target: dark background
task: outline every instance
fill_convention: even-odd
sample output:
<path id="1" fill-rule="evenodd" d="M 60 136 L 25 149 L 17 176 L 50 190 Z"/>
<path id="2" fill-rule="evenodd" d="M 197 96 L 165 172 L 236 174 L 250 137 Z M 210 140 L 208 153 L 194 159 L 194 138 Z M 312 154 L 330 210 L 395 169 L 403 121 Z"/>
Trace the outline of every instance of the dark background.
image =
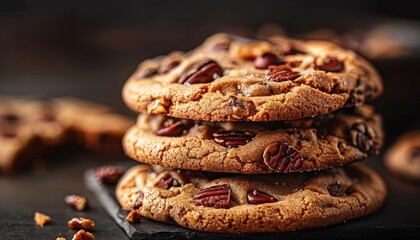
<path id="1" fill-rule="evenodd" d="M 54 0 L 32 1 L 13 0 L 0 2 L 0 95 L 75 96 L 110 105 L 122 112 L 133 115 L 124 105 L 121 99 L 121 90 L 125 81 L 142 60 L 177 50 L 190 50 L 211 34 L 221 31 L 235 33 L 251 37 L 255 35 L 260 27 L 267 23 L 280 24 L 287 33 L 294 36 L 319 28 L 329 28 L 341 33 L 354 29 L 368 29 L 383 23 L 390 23 L 399 26 L 419 26 L 420 17 L 415 1 L 316 1 L 304 0 L 286 1 L 139 1 L 62 1 Z M 117 159 L 83 154 L 64 155 L 50 162 L 48 173 L 42 175 L 24 174 L 11 178 L 0 177 L 0 239 L 54 239 L 61 232 L 70 240 L 73 232 L 62 223 L 75 214 L 63 204 L 62 198 L 69 193 L 79 193 L 88 197 L 92 208 L 85 214 L 98 221 L 97 239 L 121 239 L 125 235 L 107 216 L 93 196 L 83 186 L 83 171 L 90 167 L 112 162 Z M 382 75 L 385 87 L 385 93 L 372 103 L 383 116 L 385 125 L 387 148 L 401 133 L 420 127 L 420 82 L 418 73 L 420 65 L 420 38 L 411 56 L 384 60 L 371 60 Z M 409 194 L 419 195 L 419 187 L 389 176 L 380 164 L 382 157 L 367 160 L 378 169 L 390 188 L 390 197 L 384 209 L 372 218 L 361 219 L 361 224 L 368 223 L 378 227 L 391 223 L 401 230 L 408 223 L 419 224 L 418 214 L 410 208 L 419 202 Z M 55 222 L 45 230 L 36 227 L 32 220 L 34 211 L 46 212 L 54 216 Z M 135 162 L 125 159 L 124 163 L 131 164 Z"/>
<path id="2" fill-rule="evenodd" d="M 255 35 L 259 28 L 267 23 L 280 24 L 288 34 L 297 35 L 319 28 L 330 28 L 340 33 L 355 29 L 368 29 L 382 23 L 394 23 L 399 26 L 418 24 L 419 17 L 415 1 L 380 1 L 226 1 L 143 1 L 139 0 L 123 1 L 59 1 L 53 0 L 31 1 L 14 0 L 0 2 L 0 95 L 9 95 L 76 96 L 108 104 L 120 110 L 129 113 L 121 100 L 120 91 L 124 82 L 142 60 L 168 53 L 173 50 L 188 50 L 196 46 L 209 35 L 220 31 L 231 32 L 251 37 Z M 373 103 L 384 116 L 386 129 L 393 136 L 418 126 L 420 104 L 419 81 L 416 72 L 419 63 L 420 47 L 417 45 L 416 51 L 411 57 L 407 58 L 373 62 L 384 78 L 385 93 Z"/>

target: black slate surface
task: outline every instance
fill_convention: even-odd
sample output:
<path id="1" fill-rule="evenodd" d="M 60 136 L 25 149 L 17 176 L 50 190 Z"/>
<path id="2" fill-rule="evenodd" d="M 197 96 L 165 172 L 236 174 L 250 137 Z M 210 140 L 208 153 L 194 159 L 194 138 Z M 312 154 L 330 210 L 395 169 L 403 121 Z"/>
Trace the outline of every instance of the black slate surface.
<path id="1" fill-rule="evenodd" d="M 402 181 L 393 177 L 386 173 L 382 167 L 378 158 L 367 161 L 369 165 L 375 167 L 385 177 L 389 190 L 389 196 L 383 207 L 378 211 L 368 216 L 323 228 L 302 230 L 294 232 L 276 233 L 248 234 L 223 234 L 207 233 L 190 230 L 179 226 L 166 224 L 142 218 L 141 223 L 131 224 L 124 220 L 124 211 L 121 210 L 115 198 L 113 185 L 103 185 L 98 182 L 95 177 L 94 171 L 90 170 L 85 173 L 85 181 L 88 189 L 92 191 L 111 218 L 126 232 L 130 239 L 204 239 L 260 239 L 264 236 L 264 239 L 336 239 L 375 238 L 386 239 L 406 237 L 412 237 L 420 234 L 420 208 L 417 206 L 420 199 L 420 186 L 413 183 Z"/>

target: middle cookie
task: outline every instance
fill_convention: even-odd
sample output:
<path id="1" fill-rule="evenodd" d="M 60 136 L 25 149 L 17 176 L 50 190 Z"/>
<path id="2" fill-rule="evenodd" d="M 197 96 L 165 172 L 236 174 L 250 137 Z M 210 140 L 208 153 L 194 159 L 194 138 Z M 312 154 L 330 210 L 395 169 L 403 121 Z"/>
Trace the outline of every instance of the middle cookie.
<path id="1" fill-rule="evenodd" d="M 127 155 L 141 162 L 182 169 L 249 174 L 261 174 L 277 172 L 285 173 L 311 171 L 336 167 L 348 164 L 378 154 L 383 142 L 383 134 L 380 116 L 374 112 L 372 107 L 365 105 L 360 107 L 342 110 L 322 116 L 292 121 L 255 123 L 249 122 L 221 123 L 185 120 L 160 116 L 140 115 L 136 126 L 129 129 L 125 136 L 123 143 Z"/>

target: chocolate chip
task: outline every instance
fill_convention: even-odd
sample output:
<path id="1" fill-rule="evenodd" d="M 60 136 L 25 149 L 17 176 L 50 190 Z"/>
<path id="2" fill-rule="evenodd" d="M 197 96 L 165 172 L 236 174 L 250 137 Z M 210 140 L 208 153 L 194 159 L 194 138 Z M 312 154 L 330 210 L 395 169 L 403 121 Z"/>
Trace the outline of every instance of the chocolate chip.
<path id="1" fill-rule="evenodd" d="M 211 82 L 219 77 L 223 75 L 223 70 L 220 66 L 219 64 L 212 60 L 203 60 L 198 62 L 189 68 L 185 73 L 181 75 L 178 82 L 182 84 L 190 84 L 203 83 L 207 83 Z"/>
<path id="2" fill-rule="evenodd" d="M 168 189 L 174 186 L 174 187 L 178 187 L 180 186 L 179 181 L 178 181 L 175 179 L 171 177 L 167 177 L 169 178 L 164 178 L 159 181 L 158 187 L 164 189 Z"/>
<path id="3" fill-rule="evenodd" d="M 341 197 L 346 195 L 346 188 L 339 183 L 341 182 L 338 182 L 334 184 L 328 186 L 327 189 L 330 195 L 336 197 Z"/>
<path id="4" fill-rule="evenodd" d="M 328 57 L 326 62 L 324 64 L 320 65 L 315 65 L 315 69 L 318 69 L 329 72 L 340 72 L 343 70 L 344 66 L 343 67 L 343 62 L 339 61 L 337 58 L 333 57 Z"/>
<path id="5" fill-rule="evenodd" d="M 213 134 L 214 140 L 217 143 L 223 146 L 228 147 L 236 147 L 241 146 L 246 144 L 253 139 L 253 138 L 255 134 L 252 133 L 247 131 L 217 131 L 217 132 Z"/>
<path id="6" fill-rule="evenodd" d="M 168 73 L 170 71 L 174 68 L 178 66 L 181 62 L 182 61 L 177 60 L 175 60 L 168 63 L 169 64 L 161 65 L 158 72 L 159 73 Z"/>
<path id="7" fill-rule="evenodd" d="M 227 184 L 222 184 L 224 185 L 218 185 L 207 188 L 201 190 L 193 197 L 193 201 L 194 201 L 196 205 L 203 205 L 207 207 L 223 208 L 227 208 L 226 209 L 230 207 L 231 189 L 230 188 Z"/>
<path id="8" fill-rule="evenodd" d="M 374 155 L 378 153 L 378 150 L 375 143 L 373 139 L 375 135 L 375 133 L 373 129 L 369 126 L 363 123 L 354 123 L 350 129 L 350 136 L 352 145 L 358 148 L 362 151 L 367 153 L 370 155 Z"/>
<path id="9" fill-rule="evenodd" d="M 285 63 L 275 54 L 269 52 L 265 52 L 257 57 L 254 61 L 254 67 L 258 69 L 266 69 L 268 66 L 273 65 L 277 65 Z"/>
<path id="10" fill-rule="evenodd" d="M 269 71 L 267 77 L 267 79 L 273 81 L 278 82 L 290 80 L 293 80 L 301 76 L 300 73 L 292 71 L 289 64 L 282 64 L 284 65 L 274 66 L 269 66 Z"/>
<path id="11" fill-rule="evenodd" d="M 247 200 L 249 204 L 256 204 L 271 203 L 279 201 L 275 198 L 263 192 L 256 190 L 251 190 L 247 192 Z"/>
<path id="12" fill-rule="evenodd" d="M 263 155 L 264 163 L 271 169 L 277 172 L 281 172 L 286 173 L 290 172 L 294 170 L 297 170 L 302 167 L 303 163 L 303 159 L 299 151 L 292 147 L 277 141 L 270 144 L 264 149 Z"/>

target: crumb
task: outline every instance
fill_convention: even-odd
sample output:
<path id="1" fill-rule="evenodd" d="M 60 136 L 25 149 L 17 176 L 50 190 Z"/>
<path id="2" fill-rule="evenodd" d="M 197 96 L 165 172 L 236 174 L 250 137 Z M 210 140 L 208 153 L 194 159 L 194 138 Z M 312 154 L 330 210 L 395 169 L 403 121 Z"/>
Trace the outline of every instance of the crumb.
<path id="1" fill-rule="evenodd" d="M 44 226 L 45 225 L 51 222 L 51 217 L 41 213 L 37 212 L 35 212 L 34 220 L 37 225 L 43 228 Z"/>

